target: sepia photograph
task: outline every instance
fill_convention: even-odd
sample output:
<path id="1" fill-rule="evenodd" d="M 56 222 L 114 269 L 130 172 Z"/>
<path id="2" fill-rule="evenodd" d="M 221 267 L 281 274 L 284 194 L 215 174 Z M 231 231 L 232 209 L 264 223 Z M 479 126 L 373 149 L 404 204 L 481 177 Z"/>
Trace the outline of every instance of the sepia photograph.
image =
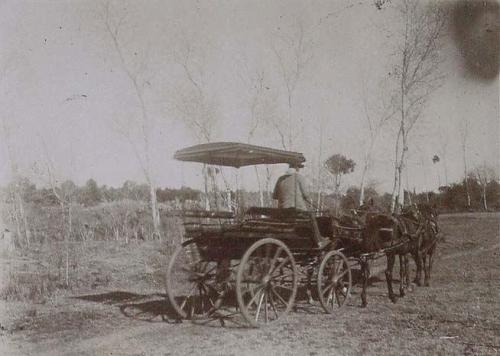
<path id="1" fill-rule="evenodd" d="M 136 355 L 500 355 L 500 4 L 497 0 L 0 0 L 0 355 Z"/>

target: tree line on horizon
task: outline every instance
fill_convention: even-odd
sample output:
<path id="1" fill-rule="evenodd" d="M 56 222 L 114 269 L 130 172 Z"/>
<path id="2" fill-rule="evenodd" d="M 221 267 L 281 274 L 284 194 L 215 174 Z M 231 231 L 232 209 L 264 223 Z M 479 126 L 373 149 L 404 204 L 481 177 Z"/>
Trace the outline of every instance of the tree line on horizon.
<path id="1" fill-rule="evenodd" d="M 148 203 L 150 196 L 149 185 L 128 180 L 119 187 L 98 184 L 94 179 L 90 179 L 84 184 L 79 186 L 69 179 L 56 187 L 56 193 L 52 188 L 44 187 L 38 187 L 27 178 L 21 178 L 16 182 L 0 188 L 2 202 L 7 205 L 15 203 L 15 192 L 19 191 L 23 202 L 28 205 L 33 205 L 41 208 L 60 205 L 59 198 L 63 198 L 67 204 L 78 205 L 85 207 L 93 207 L 103 203 L 118 202 L 128 200 Z M 435 205 L 443 211 L 450 212 L 458 212 L 471 210 L 480 211 L 500 210 L 500 183 L 493 176 L 485 182 L 479 174 L 470 171 L 467 180 L 440 186 L 437 192 L 417 192 L 405 191 L 404 201 L 408 203 L 426 202 Z M 338 209 L 345 212 L 359 207 L 361 191 L 359 186 L 350 186 L 342 193 L 338 186 L 338 177 L 335 177 L 335 188 L 330 192 L 325 192 L 322 198 L 322 206 L 326 210 Z M 204 196 L 202 191 L 189 187 L 183 186 L 179 188 L 157 188 L 156 192 L 158 203 L 175 203 L 171 206 L 180 206 L 187 201 L 195 203 L 201 209 Z M 271 199 L 266 199 L 262 205 L 259 198 L 259 192 L 241 189 L 237 191 L 231 190 L 231 200 L 239 199 L 244 206 L 273 205 Z M 369 186 L 364 188 L 364 201 L 371 200 L 379 207 L 389 210 L 391 202 L 391 194 L 378 192 L 375 187 Z M 310 196 L 314 197 L 319 192 L 311 191 Z"/>

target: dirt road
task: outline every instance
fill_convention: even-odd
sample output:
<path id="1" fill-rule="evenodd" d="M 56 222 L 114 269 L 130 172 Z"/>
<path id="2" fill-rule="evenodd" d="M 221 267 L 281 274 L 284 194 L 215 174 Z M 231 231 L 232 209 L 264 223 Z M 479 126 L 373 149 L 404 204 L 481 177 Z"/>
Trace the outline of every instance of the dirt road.
<path id="1" fill-rule="evenodd" d="M 251 329 L 229 321 L 223 328 L 217 320 L 205 325 L 176 322 L 162 295 L 139 289 L 116 289 L 70 296 L 49 305 L 38 306 L 33 313 L 33 307 L 10 303 L 3 307 L 19 313 L 18 318 L 2 324 L 3 351 L 9 354 L 42 355 L 214 355 L 277 354 L 281 355 L 408 354 L 500 354 L 500 214 L 471 214 L 457 216 L 441 216 L 440 221 L 444 239 L 439 245 L 430 287 L 415 287 L 414 291 L 394 304 L 388 300 L 385 281 L 375 278 L 368 292 L 368 308 L 360 308 L 359 288 L 355 288 L 350 304 L 337 315 L 332 316 L 323 314 L 320 308 L 303 304 L 285 320 L 266 328 Z"/>

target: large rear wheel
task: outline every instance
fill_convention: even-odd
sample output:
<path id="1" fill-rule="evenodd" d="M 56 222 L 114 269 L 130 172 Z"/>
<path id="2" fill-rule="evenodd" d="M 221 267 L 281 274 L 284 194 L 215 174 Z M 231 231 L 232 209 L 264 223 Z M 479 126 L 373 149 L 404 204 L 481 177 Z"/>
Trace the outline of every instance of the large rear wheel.
<path id="1" fill-rule="evenodd" d="M 171 305 L 177 313 L 181 319 L 205 319 L 217 309 L 217 304 L 219 293 L 216 288 L 216 279 L 217 265 L 215 262 L 205 261 L 200 257 L 195 240 L 188 240 L 181 245 L 176 249 L 169 262 L 166 277 L 166 291 Z"/>
<path id="2" fill-rule="evenodd" d="M 236 280 L 236 292 L 238 304 L 241 313 L 245 319 L 251 326 L 258 327 L 275 321 L 287 315 L 293 306 L 297 290 L 298 283 L 296 265 L 292 254 L 284 243 L 272 238 L 265 238 L 254 243 L 244 254 L 238 268 Z"/>

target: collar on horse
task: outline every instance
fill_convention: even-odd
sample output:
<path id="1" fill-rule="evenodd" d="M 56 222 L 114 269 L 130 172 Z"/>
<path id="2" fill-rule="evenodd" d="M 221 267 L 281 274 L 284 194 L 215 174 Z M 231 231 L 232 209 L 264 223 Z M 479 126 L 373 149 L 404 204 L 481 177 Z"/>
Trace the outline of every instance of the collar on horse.
<path id="1" fill-rule="evenodd" d="M 419 236 L 422 232 L 425 226 L 424 221 L 411 218 L 404 216 L 400 215 L 396 217 L 394 217 L 394 218 L 402 233 L 404 237 L 406 237 L 412 240 Z M 408 228 L 409 226 L 410 225 L 418 225 L 414 233 L 410 232 Z"/>

